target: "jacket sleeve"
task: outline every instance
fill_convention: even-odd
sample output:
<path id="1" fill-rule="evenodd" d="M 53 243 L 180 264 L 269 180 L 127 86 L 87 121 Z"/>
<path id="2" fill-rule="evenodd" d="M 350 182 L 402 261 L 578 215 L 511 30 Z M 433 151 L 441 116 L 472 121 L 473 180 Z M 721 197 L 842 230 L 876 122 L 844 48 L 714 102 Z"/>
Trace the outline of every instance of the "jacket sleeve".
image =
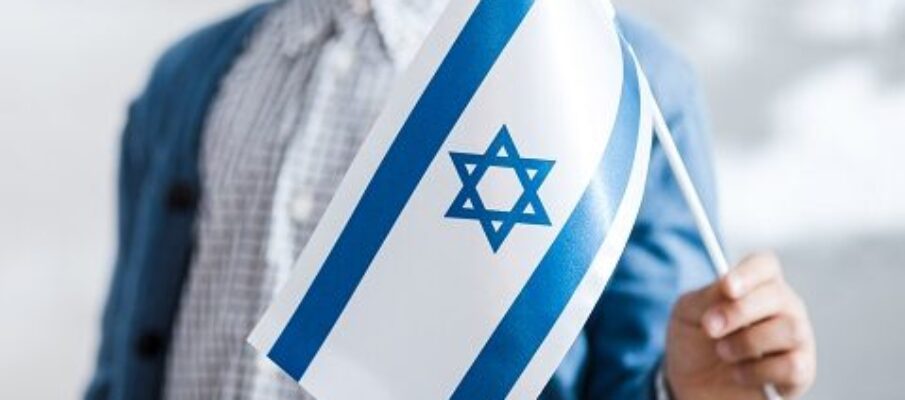
<path id="1" fill-rule="evenodd" d="M 588 345 L 588 356 L 584 379 L 584 397 L 596 399 L 656 399 L 655 380 L 665 345 L 665 335 L 672 306 L 679 295 L 688 290 L 705 284 L 714 278 L 706 253 L 692 218 L 660 147 L 655 141 L 641 210 L 623 256 L 585 328 Z M 650 33 L 629 20 L 621 19 L 624 34 L 633 46 L 650 81 L 655 95 L 709 213 L 714 216 L 715 198 L 710 154 L 709 135 L 701 98 L 690 69 L 679 57 L 672 53 Z"/>
<path id="2" fill-rule="evenodd" d="M 121 138 L 117 184 L 117 247 L 111 283 L 102 316 L 100 342 L 95 369 L 85 395 L 85 399 L 109 399 L 111 376 L 117 372 L 112 366 L 115 355 L 113 349 L 117 347 L 114 342 L 123 336 L 117 332 L 120 301 L 125 271 L 126 260 L 129 256 L 136 202 L 140 195 L 144 174 L 144 155 L 137 141 L 136 125 L 136 106 L 134 102 L 129 108 L 126 125 Z"/>

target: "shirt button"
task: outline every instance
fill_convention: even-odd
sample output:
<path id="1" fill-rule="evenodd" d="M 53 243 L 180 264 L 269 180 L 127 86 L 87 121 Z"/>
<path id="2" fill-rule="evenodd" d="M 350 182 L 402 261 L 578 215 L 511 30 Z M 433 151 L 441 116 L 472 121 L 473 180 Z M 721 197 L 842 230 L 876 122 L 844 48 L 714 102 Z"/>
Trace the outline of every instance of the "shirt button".
<path id="1" fill-rule="evenodd" d="M 166 199 L 166 206 L 172 211 L 188 211 L 192 209 L 196 206 L 197 196 L 194 188 L 186 182 L 176 182 L 169 187 Z"/>
<path id="2" fill-rule="evenodd" d="M 314 44 L 328 33 L 328 27 L 319 25 L 309 24 L 296 33 L 288 34 L 284 37 L 281 49 L 282 54 L 286 57 L 293 58 L 297 57 L 305 47 L 310 46 Z"/>
<path id="3" fill-rule="evenodd" d="M 311 45 L 320 35 L 321 31 L 322 30 L 315 26 L 309 25 L 302 29 L 299 35 L 300 44 L 305 45 Z"/>
<path id="4" fill-rule="evenodd" d="M 370 0 L 350 0 L 350 4 L 351 10 L 354 14 L 361 16 L 368 14 L 371 10 Z"/>
<path id="5" fill-rule="evenodd" d="M 145 332 L 138 336 L 135 342 L 135 352 L 140 358 L 149 359 L 157 356 L 161 354 L 163 350 L 163 338 L 158 334 L 151 332 Z"/>
<path id="6" fill-rule="evenodd" d="M 298 223 L 304 222 L 310 219 L 315 207 L 315 200 L 313 196 L 309 194 L 301 194 L 295 196 L 290 203 L 290 215 L 293 220 Z"/>
<path id="7" fill-rule="evenodd" d="M 333 54 L 332 63 L 335 70 L 340 73 L 348 72 L 355 60 L 355 54 L 353 50 L 347 49 L 337 49 Z"/>
<path id="8" fill-rule="evenodd" d="M 287 36 L 283 43 L 282 48 L 282 53 L 285 57 L 292 58 L 297 57 L 301 49 L 305 44 L 301 37 L 291 36 Z"/>

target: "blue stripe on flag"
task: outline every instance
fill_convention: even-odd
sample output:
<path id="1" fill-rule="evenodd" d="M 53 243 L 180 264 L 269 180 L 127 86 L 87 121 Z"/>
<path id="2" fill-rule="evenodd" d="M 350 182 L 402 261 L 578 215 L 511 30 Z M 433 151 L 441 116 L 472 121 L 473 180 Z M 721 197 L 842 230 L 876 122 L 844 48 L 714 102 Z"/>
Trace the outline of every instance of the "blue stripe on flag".
<path id="1" fill-rule="evenodd" d="M 625 192 L 634 162 L 640 119 L 639 81 L 633 57 L 621 40 L 624 74 L 621 98 L 613 133 L 594 177 L 556 239 L 454 392 L 451 399 L 502 399 L 506 397 L 552 328 L 585 275 L 604 240 Z"/>
<path id="2" fill-rule="evenodd" d="M 346 306 L 392 227 L 436 154 L 534 2 L 530 0 L 482 0 L 472 14 L 394 140 L 313 282 L 267 355 L 296 380 L 300 380 Z"/>

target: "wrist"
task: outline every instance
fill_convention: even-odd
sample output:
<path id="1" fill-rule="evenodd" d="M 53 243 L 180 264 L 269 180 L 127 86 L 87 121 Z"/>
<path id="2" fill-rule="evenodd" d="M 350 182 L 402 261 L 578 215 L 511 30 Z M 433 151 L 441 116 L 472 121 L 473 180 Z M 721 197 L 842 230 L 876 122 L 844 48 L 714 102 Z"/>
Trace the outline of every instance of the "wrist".
<path id="1" fill-rule="evenodd" d="M 661 368 L 662 380 L 662 385 L 669 395 L 668 400 L 690 400 L 711 399 L 714 397 L 706 392 L 708 391 L 701 389 L 707 387 L 706 383 L 689 381 L 686 376 L 683 376 L 675 371 L 676 366 L 668 363 L 665 359 Z"/>

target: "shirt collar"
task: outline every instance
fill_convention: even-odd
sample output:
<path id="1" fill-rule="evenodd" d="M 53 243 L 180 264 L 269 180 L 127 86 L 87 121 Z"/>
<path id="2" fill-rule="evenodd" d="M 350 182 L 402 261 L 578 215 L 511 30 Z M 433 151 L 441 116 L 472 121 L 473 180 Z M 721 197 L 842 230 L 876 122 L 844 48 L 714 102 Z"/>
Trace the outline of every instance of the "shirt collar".
<path id="1" fill-rule="evenodd" d="M 278 12 L 286 15 L 281 22 L 284 26 L 285 39 L 284 48 L 288 54 L 295 55 L 305 46 L 316 43 L 333 32 L 339 21 L 357 17 L 372 17 L 377 26 L 388 54 L 398 66 L 406 66 L 412 59 L 447 2 L 456 0 L 287 0 L 283 6 L 287 8 Z"/>
<path id="2" fill-rule="evenodd" d="M 371 0 L 375 20 L 382 35 L 384 43 L 397 65 L 407 66 L 411 61 L 446 5 L 447 0 Z"/>

